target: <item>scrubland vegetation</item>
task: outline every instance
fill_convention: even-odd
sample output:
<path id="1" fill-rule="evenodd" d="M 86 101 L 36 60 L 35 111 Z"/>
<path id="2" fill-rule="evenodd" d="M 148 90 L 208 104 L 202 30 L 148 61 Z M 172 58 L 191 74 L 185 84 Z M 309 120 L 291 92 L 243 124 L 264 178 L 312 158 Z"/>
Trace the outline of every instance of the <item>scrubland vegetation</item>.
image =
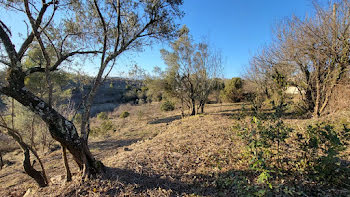
<path id="1" fill-rule="evenodd" d="M 350 87 L 350 3 L 345 0 L 326 5 L 314 4 L 314 14 L 304 18 L 292 17 L 283 21 L 275 28 L 273 42 L 256 53 L 251 59 L 246 76 L 224 79 L 222 75 L 223 67 L 223 55 L 205 40 L 198 42 L 193 39 L 189 27 L 176 25 L 173 18 L 183 16 L 180 7 L 182 1 L 117 1 L 66 2 L 67 5 L 57 1 L 37 3 L 10 1 L 0 1 L 2 7 L 12 12 L 24 12 L 28 18 L 30 31 L 18 51 L 14 47 L 10 28 L 0 19 L 1 62 L 5 69 L 0 72 L 1 111 L 0 116 L 0 196 L 246 196 L 350 196 L 350 190 Z M 169 48 L 160 50 L 166 69 L 155 68 L 152 75 L 136 65 L 130 75 L 134 79 L 108 78 L 120 54 L 152 44 L 152 40 L 169 41 Z M 98 73 L 93 77 L 62 70 L 63 65 L 74 62 L 76 54 L 99 60 Z M 54 12 L 68 11 L 67 19 L 55 21 Z M 86 20 L 75 21 L 78 17 Z"/>
<path id="2" fill-rule="evenodd" d="M 91 137 L 89 145 L 93 154 L 107 166 L 107 172 L 104 176 L 79 184 L 80 180 L 76 175 L 78 169 L 70 159 L 73 175 L 73 182 L 67 184 L 63 175 L 64 168 L 61 161 L 61 152 L 53 148 L 41 153 L 51 183 L 49 187 L 38 189 L 34 181 L 21 172 L 21 155 L 19 150 L 4 155 L 5 167 L 1 170 L 2 195 L 21 195 L 30 189 L 39 196 L 52 194 L 57 195 L 139 195 L 143 196 L 154 195 L 158 196 L 177 195 L 207 195 L 214 196 L 269 195 L 273 194 L 311 196 L 316 195 L 345 196 L 349 193 L 348 184 L 349 149 L 347 144 L 349 133 L 346 129 L 350 126 L 349 111 L 327 115 L 318 119 L 306 119 L 291 117 L 274 118 L 274 111 L 268 108 L 255 116 L 250 104 L 238 103 L 208 104 L 205 114 L 181 118 L 181 108 L 168 112 L 162 111 L 160 103 L 137 105 L 124 104 L 113 112 L 107 113 L 108 119 L 92 118 L 91 123 Z M 125 118 L 118 118 L 125 110 L 131 115 Z"/>

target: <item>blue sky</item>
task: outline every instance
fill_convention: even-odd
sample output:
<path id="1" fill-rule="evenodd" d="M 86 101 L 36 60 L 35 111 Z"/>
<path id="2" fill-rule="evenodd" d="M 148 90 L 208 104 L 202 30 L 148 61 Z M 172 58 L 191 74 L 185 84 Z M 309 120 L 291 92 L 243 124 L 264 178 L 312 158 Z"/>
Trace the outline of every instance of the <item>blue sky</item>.
<path id="1" fill-rule="evenodd" d="M 301 17 L 312 10 L 312 0 L 219 0 L 215 1 L 211 0 L 184 0 L 184 4 L 182 8 L 185 13 L 184 17 L 178 21 L 181 25 L 186 24 L 197 43 L 204 38 L 208 39 L 211 45 L 222 52 L 224 59 L 224 77 L 229 78 L 243 75 L 248 65 L 250 57 L 256 53 L 258 49 L 270 42 L 272 38 L 272 28 L 281 20 L 294 14 Z M 134 53 L 126 53 L 122 58 L 118 59 L 117 67 L 112 71 L 111 76 L 124 76 L 127 71 L 131 66 L 136 64 L 150 73 L 155 65 L 164 69 L 166 67 L 160 55 L 160 49 L 168 47 L 168 43 L 160 43 L 146 48 L 145 47 L 144 52 Z M 22 31 L 26 29 L 23 23 L 17 23 L 23 20 L 22 16 L 10 17 L 7 13 L 0 10 L 0 18 L 11 27 L 16 23 L 22 25 L 17 25 L 13 31 Z M 84 69 L 88 74 L 95 75 L 97 69 L 91 64 Z M 17 48 L 20 46 L 16 42 Z"/>
<path id="2" fill-rule="evenodd" d="M 312 9 L 312 0 L 219 0 L 215 1 L 211 0 L 185 0 L 183 7 L 185 14 L 180 23 L 188 26 L 193 37 L 198 43 L 204 37 L 209 38 L 210 43 L 217 49 L 222 51 L 225 62 L 224 77 L 229 78 L 243 75 L 249 62 L 249 58 L 256 53 L 259 48 L 269 43 L 272 37 L 272 29 L 277 23 L 285 18 L 294 15 L 302 17 Z M 154 66 L 158 66 L 166 68 L 160 56 L 159 49 L 166 47 L 166 43 L 151 47 L 152 49 L 148 48 L 142 53 L 132 55 L 128 60 L 121 60 L 127 64 L 134 63 L 147 70 L 151 71 Z"/>

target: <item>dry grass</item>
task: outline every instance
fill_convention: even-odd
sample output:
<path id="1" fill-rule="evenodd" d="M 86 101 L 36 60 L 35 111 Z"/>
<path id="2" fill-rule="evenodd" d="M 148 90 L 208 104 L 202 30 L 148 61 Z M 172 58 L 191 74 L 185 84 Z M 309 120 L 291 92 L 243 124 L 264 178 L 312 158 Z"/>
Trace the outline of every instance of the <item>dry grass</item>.
<path id="1" fill-rule="evenodd" d="M 124 105 L 108 115 L 109 120 L 100 120 L 96 118 L 92 120 L 92 128 L 97 127 L 104 121 L 111 121 L 114 129 L 102 135 L 98 135 L 90 139 L 90 146 L 93 154 L 107 166 L 107 171 L 106 175 L 97 179 L 82 183 L 77 179 L 70 183 L 59 182 L 42 189 L 38 189 L 33 182 L 23 173 L 20 165 L 21 153 L 11 153 L 4 156 L 8 159 L 16 162 L 15 165 L 9 166 L 0 171 L 0 196 L 21 196 L 31 187 L 36 196 L 166 196 L 216 196 L 220 194 L 215 185 L 215 180 L 221 175 L 231 171 L 239 172 L 247 170 L 247 164 L 241 160 L 240 154 L 243 148 L 243 143 L 232 130 L 233 126 L 247 119 L 241 111 L 242 104 L 218 104 L 208 105 L 205 114 L 181 119 L 179 110 L 168 112 L 161 111 L 158 103 L 151 103 L 138 106 Z M 43 156 L 49 177 L 56 177 L 64 172 L 59 150 Z M 286 123 L 296 128 L 315 122 L 315 120 L 286 119 Z M 349 112 L 344 114 L 330 115 L 324 119 L 335 122 L 339 120 L 349 123 Z M 128 111 L 131 115 L 124 119 L 118 116 L 124 111 Z M 78 173 L 77 169 L 72 162 L 73 173 Z M 229 195 L 235 195 L 234 191 Z"/>
<path id="2" fill-rule="evenodd" d="M 344 111 L 344 109 L 350 109 L 350 98 L 349 100 L 350 94 L 350 82 L 342 84 L 338 84 L 333 92 L 329 102 L 328 106 L 326 110 L 327 112 L 333 114 L 339 112 Z"/>

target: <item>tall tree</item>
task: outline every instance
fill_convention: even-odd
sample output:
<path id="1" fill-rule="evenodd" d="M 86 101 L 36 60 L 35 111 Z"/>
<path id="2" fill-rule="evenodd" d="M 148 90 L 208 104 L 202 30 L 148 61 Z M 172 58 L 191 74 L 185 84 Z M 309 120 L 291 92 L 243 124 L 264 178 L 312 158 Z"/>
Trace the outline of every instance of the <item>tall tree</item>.
<path id="1" fill-rule="evenodd" d="M 220 53 L 215 51 L 211 51 L 207 43 L 203 43 L 195 44 L 189 33 L 189 29 L 185 26 L 179 31 L 180 36 L 177 40 L 171 43 L 172 51 L 162 50 L 161 49 L 162 57 L 167 65 L 168 66 L 166 74 L 166 81 L 168 93 L 181 100 L 182 105 L 185 104 L 191 109 L 191 115 L 196 115 L 196 107 L 198 103 L 198 109 L 204 110 L 204 106 L 211 91 L 212 91 L 215 84 L 215 79 L 220 73 L 222 66 L 222 59 Z"/>
<path id="2" fill-rule="evenodd" d="M 121 1 L 64 1 L 52 0 L 32 1 L 28 0 L 20 1 L 5 1 L 0 1 L 3 8 L 10 10 L 17 14 L 24 13 L 28 27 L 28 34 L 17 51 L 11 34 L 11 27 L 0 19 L 0 40 L 3 47 L 0 62 L 6 66 L 6 82 L 0 84 L 0 93 L 13 98 L 40 116 L 43 121 L 48 125 L 50 133 L 54 139 L 58 141 L 72 154 L 75 161 L 83 172 L 84 177 L 96 174 L 101 172 L 103 165 L 96 161 L 89 150 L 87 142 L 88 136 L 88 123 L 90 110 L 95 94 L 107 67 L 113 65 L 114 61 L 125 51 L 133 49 L 140 49 L 151 42 L 152 38 L 163 39 L 171 39 L 176 28 L 173 19 L 182 14 L 178 6 L 182 4 L 182 0 L 159 0 L 133 1 L 129 0 Z M 25 79 L 34 73 L 40 72 L 48 74 L 44 77 L 50 77 L 49 73 L 57 71 L 63 63 L 80 54 L 100 54 L 100 67 L 94 83 L 85 103 L 84 121 L 80 137 L 73 123 L 63 116 L 49 104 L 31 92 L 25 85 Z M 24 68 L 23 63 L 29 47 L 34 44 L 38 44 L 45 60 L 42 65 L 38 65 L 30 68 Z M 50 57 L 48 49 L 54 49 L 56 58 Z"/>
<path id="3" fill-rule="evenodd" d="M 93 0 L 84 6 L 79 2 L 75 5 L 75 9 L 80 11 L 76 12 L 78 17 L 84 17 L 88 19 L 83 23 L 78 24 L 88 29 L 92 22 L 98 30 L 93 32 L 98 39 L 97 42 L 101 49 L 99 70 L 91 89 L 90 93 L 88 94 L 84 104 L 85 105 L 82 117 L 81 132 L 84 139 L 87 142 L 89 134 L 89 120 L 91 107 L 93 103 L 93 99 L 99 86 L 104 78 L 109 74 L 115 63 L 116 58 L 126 51 L 133 50 L 141 50 L 143 46 L 152 44 L 155 39 L 160 40 L 168 40 L 174 37 L 177 27 L 174 23 L 173 19 L 182 15 L 178 6 L 182 4 L 182 0 L 170 0 L 124 1 L 119 0 L 113 1 L 105 1 Z"/>
<path id="4" fill-rule="evenodd" d="M 270 79 L 275 70 L 287 77 L 288 83 L 298 87 L 302 95 L 306 105 L 306 109 L 311 112 L 316 117 L 320 116 L 325 110 L 333 91 L 336 86 L 344 77 L 348 70 L 350 62 L 350 1 L 344 0 L 323 6 L 314 2 L 315 15 L 302 19 L 294 17 L 282 23 L 275 33 L 276 39 L 272 46 L 253 58 L 252 64 L 254 72 L 260 70 L 264 80 Z M 290 72 L 280 72 L 281 70 L 288 71 Z"/>
<path id="5" fill-rule="evenodd" d="M 208 101 L 208 97 L 214 90 L 218 88 L 218 81 L 216 80 L 222 73 L 223 65 L 221 53 L 212 49 L 207 42 L 203 42 L 197 45 L 197 51 L 194 59 L 195 63 L 196 77 L 196 81 L 198 89 L 197 99 L 198 103 L 197 113 L 200 109 L 203 114 L 205 105 Z"/>

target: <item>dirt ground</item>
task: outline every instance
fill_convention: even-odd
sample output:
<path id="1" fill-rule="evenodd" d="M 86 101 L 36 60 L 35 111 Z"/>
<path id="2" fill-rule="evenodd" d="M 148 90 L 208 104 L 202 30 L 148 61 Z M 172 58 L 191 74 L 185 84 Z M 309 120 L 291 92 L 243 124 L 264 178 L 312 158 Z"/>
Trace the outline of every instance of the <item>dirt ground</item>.
<path id="1" fill-rule="evenodd" d="M 89 146 L 96 158 L 102 161 L 106 167 L 106 173 L 96 179 L 82 182 L 75 175 L 73 181 L 68 183 L 64 181 L 64 170 L 60 150 L 41 154 L 50 182 L 50 186 L 43 188 L 38 188 L 34 182 L 24 173 L 21 164 L 22 152 L 16 151 L 5 155 L 4 160 L 13 162 L 0 171 L 0 196 L 22 196 L 27 192 L 26 196 L 236 196 L 235 188 L 230 189 L 230 193 L 222 193 L 215 183 L 216 179 L 229 171 L 239 174 L 242 170 L 247 169 L 247 164 L 241 161 L 242 142 L 231 129 L 240 120 L 242 104 L 213 104 L 207 107 L 206 113 L 181 119 L 180 111 L 164 112 L 160 111 L 158 104 L 146 104 L 139 106 L 122 106 L 109 115 L 109 119 L 103 121 L 110 121 L 114 126 L 112 130 L 100 135 L 93 136 L 90 141 Z M 71 159 L 70 166 L 74 175 L 79 174 L 78 169 Z M 119 118 L 119 114 L 124 111 L 128 111 L 131 115 L 125 119 Z M 94 119 L 91 127 L 98 127 L 103 120 Z M 308 124 L 300 120 L 289 119 L 289 123 Z"/>

